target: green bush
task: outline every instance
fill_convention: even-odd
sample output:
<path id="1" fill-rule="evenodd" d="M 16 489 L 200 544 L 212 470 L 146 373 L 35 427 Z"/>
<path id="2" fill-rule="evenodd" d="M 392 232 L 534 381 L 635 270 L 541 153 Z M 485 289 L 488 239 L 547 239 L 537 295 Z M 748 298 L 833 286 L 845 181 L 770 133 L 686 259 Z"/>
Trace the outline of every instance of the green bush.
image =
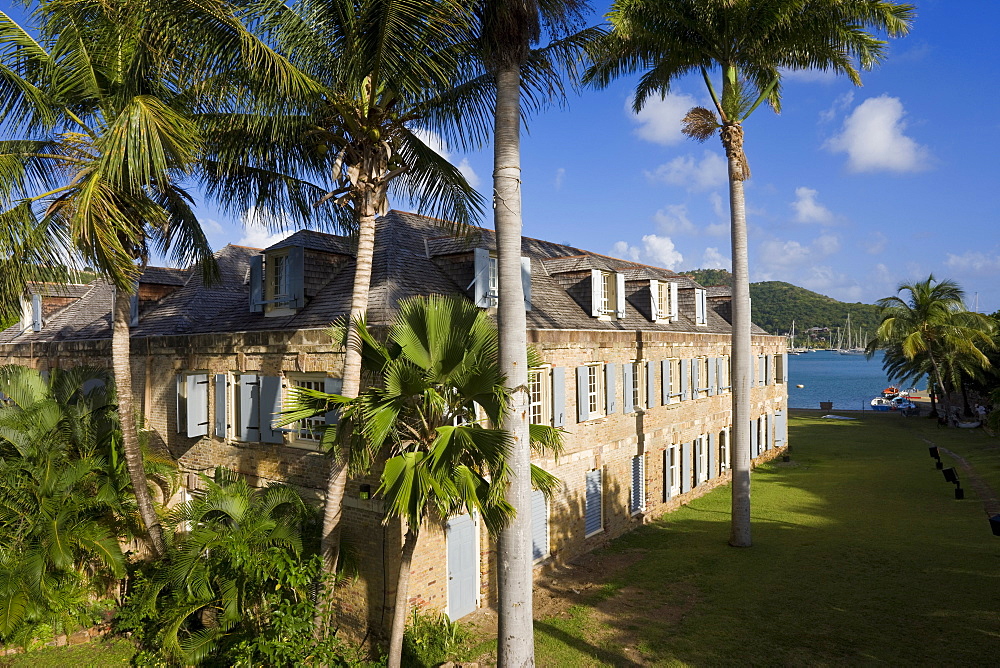
<path id="1" fill-rule="evenodd" d="M 464 660 L 471 634 L 457 622 L 453 622 L 443 613 L 420 614 L 415 608 L 412 612 L 411 620 L 404 633 L 402 660 L 403 665 L 424 668 L 431 668 L 447 661 Z"/>

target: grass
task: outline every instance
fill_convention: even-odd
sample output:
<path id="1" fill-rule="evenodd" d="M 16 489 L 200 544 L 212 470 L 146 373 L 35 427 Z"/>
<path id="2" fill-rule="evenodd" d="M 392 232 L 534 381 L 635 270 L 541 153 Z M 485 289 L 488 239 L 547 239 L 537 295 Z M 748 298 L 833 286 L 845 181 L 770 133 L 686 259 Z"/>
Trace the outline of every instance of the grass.
<path id="1" fill-rule="evenodd" d="M 775 462 L 756 469 L 753 478 L 753 548 L 737 549 L 727 546 L 730 494 L 728 486 L 618 540 L 598 558 L 632 555 L 627 566 L 602 577 L 582 604 L 536 622 L 537 661 L 540 666 L 659 665 L 995 665 L 1000 638 L 1000 538 L 992 536 L 980 501 L 966 484 L 966 500 L 958 502 L 928 453 L 925 438 L 965 456 L 1000 492 L 1000 442 L 976 430 L 936 429 L 933 421 L 872 414 L 855 421 L 832 421 L 799 413 L 790 420 L 791 463 Z"/>
<path id="2" fill-rule="evenodd" d="M 22 654 L 0 657 L 0 666 L 14 668 L 63 668 L 69 666 L 76 668 L 100 668 L 120 666 L 128 666 L 136 650 L 130 641 L 123 639 L 114 639 L 64 647 L 49 647 Z"/>

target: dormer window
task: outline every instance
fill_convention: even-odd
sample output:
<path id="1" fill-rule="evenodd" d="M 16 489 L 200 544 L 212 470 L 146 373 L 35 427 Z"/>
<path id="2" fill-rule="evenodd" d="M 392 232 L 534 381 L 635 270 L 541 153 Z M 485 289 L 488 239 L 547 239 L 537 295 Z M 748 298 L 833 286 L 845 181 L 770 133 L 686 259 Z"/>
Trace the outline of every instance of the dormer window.
<path id="1" fill-rule="evenodd" d="M 291 315 L 305 305 L 304 278 L 304 248 L 300 246 L 289 246 L 282 248 L 278 248 L 250 258 L 249 279 L 250 312 L 264 312 L 265 316 L 274 317 Z"/>
<path id="2" fill-rule="evenodd" d="M 707 325 L 707 294 L 706 290 L 697 287 L 694 292 L 695 294 L 695 324 L 699 326 Z"/>
<path id="3" fill-rule="evenodd" d="M 677 298 L 678 286 L 676 282 L 657 280 L 650 280 L 651 314 L 652 320 L 659 322 L 671 322 L 677 318 Z"/>
<path id="4" fill-rule="evenodd" d="M 596 269 L 592 269 L 591 274 L 592 316 L 607 318 L 625 318 L 625 275 L 620 273 Z"/>
<path id="5" fill-rule="evenodd" d="M 41 294 L 34 294 L 28 299 L 22 299 L 21 304 L 21 310 L 20 329 L 21 333 L 28 331 L 38 332 L 42 330 L 43 322 Z"/>
<path id="6" fill-rule="evenodd" d="M 483 308 L 496 308 L 499 301 L 499 283 L 497 258 L 492 252 L 484 248 L 476 248 L 474 252 L 474 275 L 473 280 L 469 287 L 474 288 L 474 299 L 477 306 Z M 530 258 L 521 256 L 521 275 L 525 309 L 531 311 L 531 263 Z"/>

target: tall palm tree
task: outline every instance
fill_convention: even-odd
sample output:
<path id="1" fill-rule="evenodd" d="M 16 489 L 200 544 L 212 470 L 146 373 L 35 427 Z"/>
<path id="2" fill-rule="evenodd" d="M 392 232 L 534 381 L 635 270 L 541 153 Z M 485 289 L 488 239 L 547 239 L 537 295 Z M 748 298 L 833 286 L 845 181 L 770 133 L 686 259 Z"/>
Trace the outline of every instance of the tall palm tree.
<path id="1" fill-rule="evenodd" d="M 857 86 L 862 82 L 854 63 L 867 70 L 884 60 L 886 42 L 873 36 L 874 31 L 893 36 L 906 35 L 914 16 L 913 5 L 883 0 L 615 0 L 608 15 L 613 31 L 594 48 L 595 65 L 586 73 L 589 81 L 602 88 L 618 77 L 641 72 L 632 107 L 637 113 L 652 94 L 667 95 L 673 82 L 683 75 L 694 73 L 702 75 L 714 105 L 713 110 L 700 107 L 690 110 L 684 120 L 684 133 L 702 142 L 718 132 L 727 156 L 731 218 L 733 292 L 732 305 L 733 425 L 732 430 L 732 517 L 730 545 L 748 547 L 752 544 L 750 520 L 750 367 L 752 356 L 745 200 L 743 182 L 751 176 L 743 146 L 743 123 L 764 100 L 779 111 L 782 70 L 827 69 L 847 76 Z M 721 75 L 721 92 L 711 78 L 714 71 Z"/>
<path id="2" fill-rule="evenodd" d="M 476 224 L 482 212 L 482 199 L 454 166 L 429 146 L 420 130 L 432 129 L 441 112 L 439 94 L 453 87 L 462 76 L 458 45 L 462 42 L 464 9 L 458 0 L 305 0 L 278 14 L 278 40 L 298 65 L 324 87 L 321 96 L 302 113 L 284 118 L 289 142 L 303 148 L 309 156 L 323 156 L 330 190 L 314 201 L 319 210 L 328 209 L 342 227 L 356 234 L 357 248 L 343 370 L 342 396 L 357 397 L 361 387 L 360 338 L 349 328 L 367 311 L 375 238 L 375 219 L 388 211 L 390 195 L 404 196 L 415 203 L 419 212 L 461 224 Z M 348 474 L 350 452 L 333 451 L 325 502 L 322 549 L 329 571 L 336 570 L 339 557 L 341 515 Z"/>
<path id="3" fill-rule="evenodd" d="M 405 527 L 389 650 L 389 667 L 400 666 L 403 632 L 408 612 L 408 586 L 410 566 L 422 523 L 431 516 L 441 520 L 462 512 L 478 512 L 494 537 L 511 519 L 515 509 L 503 498 L 509 478 L 510 437 L 508 431 L 488 426 L 499 424 L 510 394 L 498 365 L 497 329 L 488 315 L 465 299 L 432 295 L 404 300 L 383 342 L 359 322 L 357 331 L 362 341 L 362 358 L 373 383 L 355 399 L 297 387 L 285 419 L 291 421 L 323 412 L 332 404 L 340 406 L 342 418 L 333 438 L 346 444 L 361 468 L 383 468 L 378 492 L 384 498 L 388 518 L 403 518 Z M 534 424 L 531 435 L 537 449 L 560 448 L 558 431 Z M 558 482 L 551 475 L 532 465 L 529 476 L 535 486 L 547 492 Z"/>
<path id="4" fill-rule="evenodd" d="M 878 300 L 881 314 L 881 321 L 874 337 L 867 346 L 869 356 L 881 348 L 900 360 L 899 367 L 904 368 L 916 366 L 927 370 L 938 388 L 947 414 L 950 409 L 947 389 L 962 385 L 962 370 L 985 369 L 991 365 L 983 350 L 994 349 L 993 336 L 996 330 L 996 321 L 988 316 L 969 311 L 964 304 L 964 293 L 955 281 L 947 280 L 937 281 L 931 274 L 925 281 L 901 283 L 896 295 Z"/>
<path id="5" fill-rule="evenodd" d="M 494 167 L 493 174 L 493 206 L 496 237 L 498 287 L 499 361 L 513 394 L 500 423 L 513 439 L 507 501 L 517 512 L 500 535 L 498 547 L 498 661 L 503 665 L 534 666 L 532 553 L 530 503 L 530 454 L 527 340 L 521 261 L 522 214 L 521 193 L 520 127 L 523 113 L 522 96 L 533 102 L 530 90 L 541 78 L 554 92 L 563 90 L 558 73 L 561 69 L 575 81 L 575 65 L 592 31 L 576 32 L 588 3 L 583 0 L 481 0 L 474 5 L 478 21 L 477 56 L 496 86 L 493 116 Z M 554 41 L 540 49 L 535 49 L 544 36 Z"/>
<path id="6" fill-rule="evenodd" d="M 161 556 L 165 548 L 160 521 L 145 479 L 135 419 L 129 347 L 130 306 L 136 280 L 152 251 L 167 254 L 178 264 L 198 263 L 207 281 L 218 273 L 211 249 L 195 214 L 188 186 L 196 174 L 213 186 L 225 179 L 236 193 L 261 182 L 261 177 L 250 178 L 234 164 L 232 144 L 249 145 L 247 136 L 235 137 L 218 128 L 216 111 L 251 86 L 277 95 L 300 96 L 310 89 L 309 81 L 252 35 L 235 15 L 236 9 L 223 0 L 133 0 L 121 3 L 82 0 L 78 2 L 38 2 L 38 37 L 0 13 L 0 88 L 5 94 L 0 111 L 19 138 L 0 142 L 0 193 L 2 199 L 0 246 L 6 257 L 0 279 L 0 297 L 9 309 L 29 281 L 38 279 L 41 265 L 76 254 L 108 275 L 116 287 L 112 313 L 112 358 L 126 462 L 152 551 Z M 296 182 L 292 177 L 270 174 L 271 181 Z M 206 158 L 212 158 L 212 170 L 197 171 Z M 259 204 L 270 204 L 265 191 Z M 267 88 L 260 84 L 266 71 Z"/>

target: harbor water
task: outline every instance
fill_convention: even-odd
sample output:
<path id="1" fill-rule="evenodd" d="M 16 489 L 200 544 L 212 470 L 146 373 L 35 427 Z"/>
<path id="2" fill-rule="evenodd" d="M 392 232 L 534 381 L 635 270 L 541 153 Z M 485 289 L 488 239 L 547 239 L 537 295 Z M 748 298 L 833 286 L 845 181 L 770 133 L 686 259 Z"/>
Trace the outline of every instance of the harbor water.
<path id="1" fill-rule="evenodd" d="M 890 384 L 882 367 L 882 354 L 878 353 L 870 360 L 863 355 L 842 355 L 834 351 L 815 351 L 809 353 L 789 356 L 789 370 L 788 405 L 792 408 L 803 408 L 820 409 L 820 402 L 833 402 L 833 410 L 871 410 L 870 401 Z M 915 386 L 925 392 L 920 396 L 926 396 L 926 383 L 922 381 Z"/>

